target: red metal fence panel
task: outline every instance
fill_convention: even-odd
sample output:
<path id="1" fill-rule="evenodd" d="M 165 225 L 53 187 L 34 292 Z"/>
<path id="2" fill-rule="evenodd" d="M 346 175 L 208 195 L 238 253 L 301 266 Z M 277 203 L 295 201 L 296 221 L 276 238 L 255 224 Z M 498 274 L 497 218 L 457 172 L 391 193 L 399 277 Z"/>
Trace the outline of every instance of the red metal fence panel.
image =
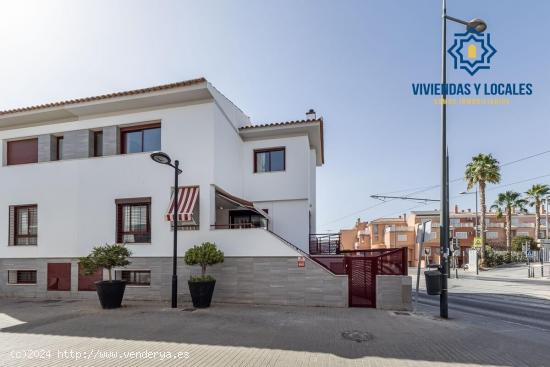
<path id="1" fill-rule="evenodd" d="M 346 257 L 342 256 L 334 255 L 336 256 L 318 256 L 312 257 L 315 261 L 333 273 L 337 275 L 343 275 L 347 274 L 345 261 Z"/>
<path id="2" fill-rule="evenodd" d="M 379 256 L 378 267 L 378 275 L 407 275 L 408 273 L 407 248 L 401 248 L 390 252 L 388 252 Z"/>
<path id="3" fill-rule="evenodd" d="M 350 307 L 376 307 L 376 275 L 408 275 L 407 248 L 399 248 L 397 249 L 383 249 L 351 251 L 343 251 L 342 255 L 324 256 L 312 256 L 314 260 L 335 274 L 341 275 L 348 274 L 348 303 Z"/>

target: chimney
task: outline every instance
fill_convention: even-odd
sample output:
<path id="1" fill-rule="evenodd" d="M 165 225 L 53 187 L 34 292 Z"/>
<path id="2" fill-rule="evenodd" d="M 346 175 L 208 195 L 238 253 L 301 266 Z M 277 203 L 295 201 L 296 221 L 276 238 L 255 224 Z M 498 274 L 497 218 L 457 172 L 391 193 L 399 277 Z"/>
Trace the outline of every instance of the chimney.
<path id="1" fill-rule="evenodd" d="M 454 211 L 455 214 L 458 214 L 459 213 L 459 209 L 457 204 L 455 204 Z"/>
<path id="2" fill-rule="evenodd" d="M 314 109 L 309 109 L 308 113 L 307 111 L 306 114 L 306 119 L 311 120 L 315 120 L 316 118 L 316 113 Z"/>
<path id="3" fill-rule="evenodd" d="M 403 213 L 403 218 L 405 222 L 406 220 L 406 213 Z"/>

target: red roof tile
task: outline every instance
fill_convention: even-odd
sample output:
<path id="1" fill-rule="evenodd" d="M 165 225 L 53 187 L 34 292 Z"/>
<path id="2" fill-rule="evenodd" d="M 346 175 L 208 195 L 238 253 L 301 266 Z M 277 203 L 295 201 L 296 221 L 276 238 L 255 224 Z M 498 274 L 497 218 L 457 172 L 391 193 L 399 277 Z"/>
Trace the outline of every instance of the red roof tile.
<path id="1" fill-rule="evenodd" d="M 195 79 L 145 88 L 120 92 L 118 92 L 102 95 L 63 101 L 44 104 L 26 107 L 0 111 L 0 116 L 5 115 L 49 108 L 54 107 L 58 107 L 94 101 L 127 96 L 143 94 L 165 90 L 178 88 L 202 83 L 207 81 L 203 77 Z"/>
<path id="2" fill-rule="evenodd" d="M 305 124 L 318 122 L 322 122 L 322 118 L 317 118 L 319 119 L 298 120 L 292 121 L 280 122 L 268 123 L 251 125 L 240 127 L 240 130 L 242 130 L 254 128 L 271 127 L 278 126 L 293 125 L 300 124 Z"/>

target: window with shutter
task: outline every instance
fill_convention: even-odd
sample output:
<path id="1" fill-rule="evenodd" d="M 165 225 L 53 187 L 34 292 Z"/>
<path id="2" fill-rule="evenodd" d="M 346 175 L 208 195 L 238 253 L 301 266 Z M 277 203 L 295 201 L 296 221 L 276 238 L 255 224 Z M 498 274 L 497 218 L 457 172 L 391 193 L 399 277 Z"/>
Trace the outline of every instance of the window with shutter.
<path id="1" fill-rule="evenodd" d="M 9 245 L 16 246 L 37 245 L 37 205 L 21 205 L 17 206 L 9 206 Z"/>
<path id="2" fill-rule="evenodd" d="M 116 270 L 115 273 L 115 279 L 120 280 L 125 280 L 127 285 L 144 286 L 149 286 L 151 281 L 151 270 Z"/>
<path id="3" fill-rule="evenodd" d="M 12 141 L 7 142 L 7 165 L 16 165 L 21 164 L 34 163 L 38 162 L 38 138 L 31 138 L 33 139 L 28 139 Z"/>
<path id="4" fill-rule="evenodd" d="M 151 201 L 150 198 L 137 198 L 133 199 L 118 199 L 114 202 L 116 203 L 117 221 L 116 225 L 117 231 L 116 237 L 118 243 L 151 243 L 150 213 Z"/>
<path id="5" fill-rule="evenodd" d="M 37 284 L 37 270 L 8 270 L 8 284 Z"/>

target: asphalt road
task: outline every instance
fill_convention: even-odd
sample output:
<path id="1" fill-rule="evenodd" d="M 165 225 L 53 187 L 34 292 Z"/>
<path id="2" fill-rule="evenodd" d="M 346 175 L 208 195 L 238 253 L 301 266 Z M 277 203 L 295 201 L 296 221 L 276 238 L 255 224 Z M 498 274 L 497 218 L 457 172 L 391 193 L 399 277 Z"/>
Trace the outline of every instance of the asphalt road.
<path id="1" fill-rule="evenodd" d="M 515 267 L 511 269 L 501 269 L 491 272 L 486 272 L 479 277 L 464 273 L 459 273 L 459 279 L 449 279 L 449 318 L 457 317 L 476 324 L 482 322 L 519 325 L 539 331 L 550 332 L 550 280 L 530 279 L 521 276 L 528 273 L 519 267 Z M 422 283 L 421 287 L 418 310 L 434 314 L 439 314 L 439 296 L 427 296 Z"/>

